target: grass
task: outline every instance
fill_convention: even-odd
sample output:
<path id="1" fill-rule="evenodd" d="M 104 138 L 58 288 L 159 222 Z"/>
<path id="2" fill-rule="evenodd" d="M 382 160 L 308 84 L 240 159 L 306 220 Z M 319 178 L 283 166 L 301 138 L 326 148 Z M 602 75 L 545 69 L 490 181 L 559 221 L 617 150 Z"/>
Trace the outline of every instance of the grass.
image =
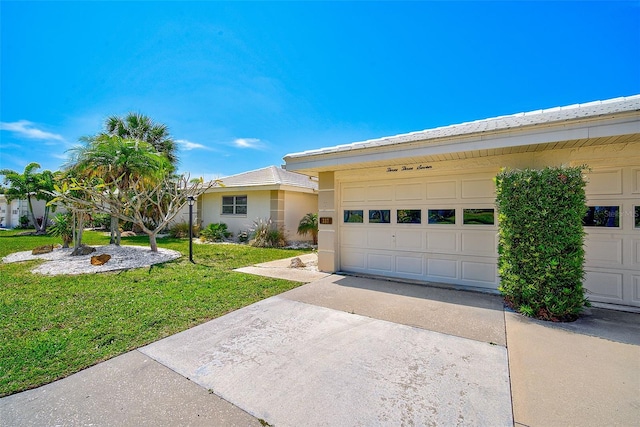
<path id="1" fill-rule="evenodd" d="M 255 302 L 296 287 L 298 283 L 232 272 L 235 268 L 302 254 L 300 250 L 265 249 L 236 245 L 193 245 L 195 265 L 188 261 L 188 240 L 164 238 L 158 240 L 159 247 L 181 251 L 183 257 L 171 262 L 140 269 L 98 274 L 47 276 L 33 274 L 29 271 L 42 261 L 32 261 L 8 264 L 0 263 L 0 397 L 39 386 L 69 375 L 90 366 Z M 17 236 L 18 232 L 3 230 L 0 234 L 0 257 L 19 251 L 30 250 L 36 246 L 59 242 L 59 238 L 44 236 Z M 91 245 L 108 245 L 108 238 L 99 232 L 85 232 L 84 242 Z M 146 237 L 123 238 L 124 245 L 149 245 Z"/>

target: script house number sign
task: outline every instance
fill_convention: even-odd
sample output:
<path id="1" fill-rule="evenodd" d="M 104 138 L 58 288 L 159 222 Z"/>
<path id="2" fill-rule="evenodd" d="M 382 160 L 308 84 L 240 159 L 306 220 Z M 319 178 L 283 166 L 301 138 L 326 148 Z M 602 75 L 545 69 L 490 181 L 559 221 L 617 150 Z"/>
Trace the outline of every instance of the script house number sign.
<path id="1" fill-rule="evenodd" d="M 431 169 L 433 167 L 430 165 L 423 165 L 421 164 L 417 166 L 399 166 L 387 167 L 386 171 L 387 173 L 392 172 L 404 172 L 418 170 L 418 171 Z"/>

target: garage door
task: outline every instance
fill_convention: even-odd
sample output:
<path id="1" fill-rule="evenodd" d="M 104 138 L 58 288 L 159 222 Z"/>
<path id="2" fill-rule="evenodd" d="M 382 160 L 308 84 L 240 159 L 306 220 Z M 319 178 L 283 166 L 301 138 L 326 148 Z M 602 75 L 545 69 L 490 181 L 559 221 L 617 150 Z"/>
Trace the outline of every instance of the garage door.
<path id="1" fill-rule="evenodd" d="M 343 271 L 362 273 L 409 279 L 447 283 L 494 289 L 498 287 L 497 264 L 497 220 L 495 210 L 495 186 L 493 179 L 495 172 L 480 174 L 448 176 L 411 179 L 389 179 L 366 182 L 340 182 L 340 266 Z"/>
<path id="2" fill-rule="evenodd" d="M 585 239 L 586 261 L 585 268 L 586 272 L 585 283 L 591 301 L 640 307 L 640 167 L 620 167 L 618 168 L 595 168 L 587 175 L 588 183 L 586 188 L 589 211 L 585 221 L 585 230 L 587 234 Z"/>
<path id="3" fill-rule="evenodd" d="M 497 272 L 497 220 L 495 212 L 495 186 L 493 180 L 495 173 L 482 174 L 444 176 L 415 179 L 390 179 L 365 182 L 340 182 L 341 213 L 340 232 L 340 266 L 343 271 L 495 289 L 499 283 Z M 640 307 L 640 167 L 600 168 L 595 167 L 588 175 L 587 195 L 589 211 L 585 221 L 586 274 L 584 283 L 591 301 L 629 306 Z"/>

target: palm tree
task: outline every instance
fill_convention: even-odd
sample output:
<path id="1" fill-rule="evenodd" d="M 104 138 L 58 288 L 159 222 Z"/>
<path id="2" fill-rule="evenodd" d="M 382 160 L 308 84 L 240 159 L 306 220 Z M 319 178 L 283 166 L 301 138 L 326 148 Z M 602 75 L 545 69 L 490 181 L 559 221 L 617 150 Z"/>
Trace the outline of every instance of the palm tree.
<path id="1" fill-rule="evenodd" d="M 297 231 L 299 235 L 306 236 L 307 234 L 311 234 L 314 245 L 317 245 L 318 227 L 318 215 L 314 213 L 307 213 L 301 220 L 298 227 Z"/>
<path id="2" fill-rule="evenodd" d="M 124 139 L 117 135 L 102 134 L 91 138 L 83 138 L 85 145 L 72 149 L 71 161 L 67 164 L 67 169 L 77 177 L 86 179 L 100 178 L 105 187 L 105 191 L 109 191 L 114 200 L 110 210 L 111 218 L 111 243 L 119 244 L 120 240 L 117 217 L 114 209 L 118 204 L 116 199 L 121 199 L 128 195 L 132 182 L 145 182 L 155 183 L 167 176 L 172 167 L 167 158 L 156 151 L 151 144 L 135 139 Z"/>
<path id="3" fill-rule="evenodd" d="M 16 199 L 26 199 L 31 219 L 36 229 L 36 234 L 46 234 L 50 206 L 45 204 L 44 215 L 40 224 L 38 222 L 33 211 L 33 199 L 49 202 L 54 197 L 49 192 L 53 191 L 54 174 L 48 170 L 38 173 L 35 171 L 41 167 L 38 163 L 32 162 L 26 166 L 22 173 L 7 169 L 0 170 L 0 175 L 4 175 L 4 183 L 11 186 L 5 190 L 6 199 L 10 201 Z"/>
<path id="4" fill-rule="evenodd" d="M 148 116 L 138 113 L 128 113 L 124 118 L 116 116 L 111 116 L 106 119 L 105 124 L 105 130 L 108 135 L 117 136 L 122 138 L 143 141 L 152 145 L 157 152 L 164 154 L 173 167 L 177 166 L 178 160 L 176 153 L 176 146 L 175 142 L 172 138 L 166 125 L 153 122 Z"/>

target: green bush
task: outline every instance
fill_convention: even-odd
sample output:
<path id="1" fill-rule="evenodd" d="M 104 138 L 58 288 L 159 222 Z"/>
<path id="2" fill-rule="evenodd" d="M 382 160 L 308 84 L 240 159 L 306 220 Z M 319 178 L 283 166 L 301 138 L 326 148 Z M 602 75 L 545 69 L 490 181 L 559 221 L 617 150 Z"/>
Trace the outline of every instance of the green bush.
<path id="1" fill-rule="evenodd" d="M 111 225 L 111 215 L 104 213 L 99 213 L 91 215 L 91 227 L 94 228 L 106 229 L 110 229 Z"/>
<path id="2" fill-rule="evenodd" d="M 584 239 L 583 220 L 586 210 L 583 171 L 584 167 L 567 168 L 559 167 L 540 170 L 502 170 L 496 178 L 499 229 L 498 266 L 501 283 L 499 289 L 508 304 L 518 311 L 526 315 L 546 320 L 561 321 L 575 320 L 587 302 L 582 284 L 584 273 Z"/>
<path id="3" fill-rule="evenodd" d="M 200 232 L 200 236 L 207 241 L 219 242 L 224 240 L 232 236 L 232 233 L 227 230 L 227 225 L 224 223 L 211 223 Z"/>
<path id="4" fill-rule="evenodd" d="M 63 248 L 68 248 L 70 243 L 73 241 L 73 222 L 71 213 L 67 212 L 68 213 L 59 213 L 55 216 L 53 220 L 53 224 L 47 228 L 48 234 L 53 236 L 57 236 L 61 238 L 63 243 Z"/>
<path id="5" fill-rule="evenodd" d="M 189 238 L 189 225 L 185 222 L 177 223 L 171 226 L 168 232 L 171 238 Z M 197 237 L 200 233 L 199 226 L 194 224 L 192 227 L 192 235 Z"/>
<path id="6" fill-rule="evenodd" d="M 249 244 L 256 247 L 264 247 L 269 248 L 274 247 L 274 248 L 287 246 L 283 231 L 279 229 L 272 223 L 271 219 L 267 220 L 259 219 L 255 221 L 251 230 L 252 236 Z"/>

